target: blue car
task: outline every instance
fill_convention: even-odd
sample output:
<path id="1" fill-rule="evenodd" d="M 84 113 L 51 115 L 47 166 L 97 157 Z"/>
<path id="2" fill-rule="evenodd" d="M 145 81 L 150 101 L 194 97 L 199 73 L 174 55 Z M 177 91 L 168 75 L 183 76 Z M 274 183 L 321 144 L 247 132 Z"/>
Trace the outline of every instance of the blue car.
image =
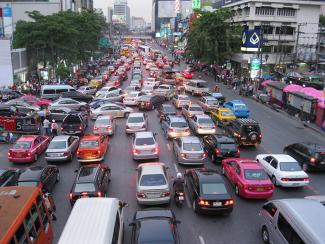
<path id="1" fill-rule="evenodd" d="M 244 102 L 239 100 L 233 100 L 226 102 L 222 105 L 226 108 L 228 108 L 232 110 L 234 114 L 237 118 L 248 118 L 250 116 L 250 112 L 248 108 Z"/>

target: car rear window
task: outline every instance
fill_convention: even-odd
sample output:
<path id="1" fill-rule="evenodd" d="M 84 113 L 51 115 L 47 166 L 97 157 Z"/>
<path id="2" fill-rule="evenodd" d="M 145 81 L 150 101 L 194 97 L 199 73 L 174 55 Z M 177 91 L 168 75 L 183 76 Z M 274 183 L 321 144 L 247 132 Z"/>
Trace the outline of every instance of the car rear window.
<path id="1" fill-rule="evenodd" d="M 129 117 L 127 123 L 140 123 L 144 122 L 144 118 L 142 116 L 140 117 Z"/>
<path id="2" fill-rule="evenodd" d="M 48 149 L 65 149 L 66 147 L 66 141 L 53 141 L 49 144 Z"/>
<path id="3" fill-rule="evenodd" d="M 147 137 L 149 138 L 137 138 L 135 144 L 135 145 L 139 146 L 154 145 L 155 143 L 154 139 L 151 137 Z"/>
<path id="4" fill-rule="evenodd" d="M 27 142 L 20 141 L 16 142 L 13 146 L 14 149 L 29 149 L 31 146 L 32 142 Z"/>
<path id="5" fill-rule="evenodd" d="M 185 122 L 173 122 L 172 124 L 171 122 L 171 127 L 178 128 L 184 128 L 188 127 L 187 123 Z"/>
<path id="6" fill-rule="evenodd" d="M 143 175 L 141 178 L 140 182 L 140 186 L 158 186 L 167 184 L 166 181 L 166 180 L 163 174 L 150 174 L 146 175 Z"/>
<path id="7" fill-rule="evenodd" d="M 205 195 L 214 195 L 223 194 L 227 194 L 227 190 L 224 184 L 222 183 L 203 183 L 201 189 L 202 187 L 202 193 Z"/>
<path id="8" fill-rule="evenodd" d="M 163 111 L 167 113 L 176 113 L 175 109 L 172 107 L 164 107 Z"/>
<path id="9" fill-rule="evenodd" d="M 64 119 L 64 123 L 66 123 L 77 124 L 81 122 L 80 118 L 78 117 L 80 116 L 68 116 Z"/>
<path id="10" fill-rule="evenodd" d="M 95 187 L 94 184 L 90 183 L 79 183 L 75 185 L 75 187 L 74 191 L 78 193 L 83 192 L 93 192 L 95 191 Z"/>
<path id="11" fill-rule="evenodd" d="M 191 99 L 188 97 L 178 97 L 179 100 L 182 100 L 187 101 Z"/>
<path id="12" fill-rule="evenodd" d="M 244 171 L 244 175 L 245 179 L 250 180 L 265 180 L 269 179 L 268 175 L 266 174 L 264 170 L 260 169 L 247 169 L 245 170 Z"/>
<path id="13" fill-rule="evenodd" d="M 96 140 L 83 140 L 85 141 L 81 141 L 79 147 L 82 148 L 91 148 L 98 147 L 99 145 L 98 141 Z"/>
<path id="14" fill-rule="evenodd" d="M 234 105 L 235 109 L 245 109 L 246 107 L 246 105 L 242 104 L 236 104 L 238 105 Z"/>
<path id="15" fill-rule="evenodd" d="M 183 150 L 188 151 L 201 151 L 202 149 L 202 147 L 200 143 L 183 143 Z"/>
<path id="16" fill-rule="evenodd" d="M 236 146 L 234 143 L 221 143 L 220 146 L 221 150 L 231 150 L 235 151 L 237 147 Z"/>
<path id="17" fill-rule="evenodd" d="M 97 119 L 95 123 L 95 125 L 110 125 L 111 124 L 111 120 L 109 119 L 108 119 L 104 118 L 106 119 L 102 118 L 101 119 Z"/>
<path id="18" fill-rule="evenodd" d="M 38 182 L 36 181 L 19 181 L 18 184 L 18 186 L 37 186 L 38 184 Z"/>
<path id="19" fill-rule="evenodd" d="M 297 162 L 281 162 L 280 165 L 280 170 L 283 171 L 300 171 L 302 170 L 300 166 Z"/>
<path id="20" fill-rule="evenodd" d="M 218 103 L 219 105 L 218 100 L 207 100 L 207 104 L 210 105 L 218 105 Z"/>
<path id="21" fill-rule="evenodd" d="M 213 124 L 213 121 L 209 118 L 200 118 L 202 119 L 198 119 L 199 124 Z"/>

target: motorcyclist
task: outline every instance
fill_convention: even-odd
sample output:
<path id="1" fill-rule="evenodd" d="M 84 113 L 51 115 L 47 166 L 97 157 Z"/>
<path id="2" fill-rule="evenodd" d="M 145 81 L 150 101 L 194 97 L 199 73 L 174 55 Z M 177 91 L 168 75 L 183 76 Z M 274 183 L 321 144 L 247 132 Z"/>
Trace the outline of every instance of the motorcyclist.
<path id="1" fill-rule="evenodd" d="M 181 173 L 177 173 L 176 179 L 174 180 L 173 185 L 174 190 L 175 194 L 177 192 L 184 192 L 184 181 Z"/>

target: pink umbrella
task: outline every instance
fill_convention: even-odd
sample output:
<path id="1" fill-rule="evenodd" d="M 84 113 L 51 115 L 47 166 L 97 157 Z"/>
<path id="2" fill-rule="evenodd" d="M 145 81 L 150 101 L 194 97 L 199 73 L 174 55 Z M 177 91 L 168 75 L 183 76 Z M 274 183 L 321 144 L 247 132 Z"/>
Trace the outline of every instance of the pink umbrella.
<path id="1" fill-rule="evenodd" d="M 325 106 L 324 98 L 323 95 L 323 91 L 315 89 L 315 88 L 310 87 L 306 87 L 301 90 L 301 92 L 302 92 L 307 95 L 314 97 L 318 99 L 318 106 L 324 108 Z"/>
<path id="2" fill-rule="evenodd" d="M 303 87 L 299 85 L 292 84 L 287 86 L 282 90 L 287 93 L 287 92 L 296 91 L 300 91 L 304 88 Z"/>
<path id="3" fill-rule="evenodd" d="M 276 81 L 270 80 L 264 80 L 261 84 L 262 87 L 266 87 L 267 85 L 268 84 Z"/>

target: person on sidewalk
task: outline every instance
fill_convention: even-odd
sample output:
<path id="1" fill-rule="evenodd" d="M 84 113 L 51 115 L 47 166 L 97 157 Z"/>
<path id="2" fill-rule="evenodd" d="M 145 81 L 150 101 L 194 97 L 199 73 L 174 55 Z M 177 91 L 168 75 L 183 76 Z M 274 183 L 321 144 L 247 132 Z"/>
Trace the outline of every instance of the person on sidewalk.
<path id="1" fill-rule="evenodd" d="M 50 122 L 46 116 L 43 122 L 43 127 L 45 135 L 50 136 Z"/>
<path id="2" fill-rule="evenodd" d="M 53 138 L 58 135 L 58 125 L 55 120 L 52 120 L 51 129 L 52 136 Z"/>

